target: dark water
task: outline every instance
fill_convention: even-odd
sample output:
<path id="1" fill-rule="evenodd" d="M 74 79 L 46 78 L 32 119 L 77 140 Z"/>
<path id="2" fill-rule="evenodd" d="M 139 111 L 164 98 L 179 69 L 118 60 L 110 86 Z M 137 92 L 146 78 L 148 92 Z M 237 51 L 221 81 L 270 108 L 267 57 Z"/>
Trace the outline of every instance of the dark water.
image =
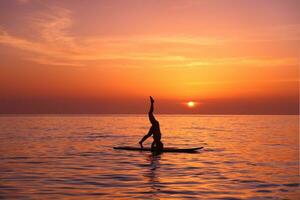
<path id="1" fill-rule="evenodd" d="M 113 150 L 112 147 L 118 145 L 137 145 L 138 140 L 148 131 L 149 123 L 144 115 L 124 115 L 68 116 L 0 116 L 0 199 L 7 199 L 227 199 L 299 199 L 299 133 L 298 116 L 211 116 L 161 115 L 157 117 L 160 122 L 165 146 L 184 147 L 205 147 L 199 154 L 167 153 L 155 156 L 148 152 L 137 152 Z M 144 145 L 151 145 L 150 141 Z"/>

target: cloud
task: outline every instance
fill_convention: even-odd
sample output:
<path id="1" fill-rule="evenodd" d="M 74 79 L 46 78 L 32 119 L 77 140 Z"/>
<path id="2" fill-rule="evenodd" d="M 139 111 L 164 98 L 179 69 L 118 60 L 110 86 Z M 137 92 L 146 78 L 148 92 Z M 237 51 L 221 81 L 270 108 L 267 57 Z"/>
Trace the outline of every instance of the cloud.
<path id="1" fill-rule="evenodd" d="M 214 85 L 227 84 L 231 84 L 248 83 L 253 83 L 253 80 L 232 80 L 228 81 L 202 81 L 186 82 L 183 84 L 190 85 L 195 85 L 193 86 L 202 85 Z M 267 80 L 255 80 L 255 82 L 266 83 L 271 83 L 269 82 L 276 83 L 298 83 L 299 85 L 299 80 L 297 79 L 269 79 Z"/>
<path id="2" fill-rule="evenodd" d="M 74 38 L 68 35 L 68 29 L 72 26 L 72 21 L 70 17 L 71 13 L 69 10 L 56 7 L 49 8 L 50 13 L 37 13 L 35 17 L 31 17 L 30 26 L 38 36 L 34 40 L 23 37 L 19 37 L 9 34 L 2 26 L 0 29 L 0 43 L 19 49 L 27 51 L 32 53 L 32 57 L 28 57 L 25 59 L 34 61 L 40 64 L 56 65 L 59 63 L 63 65 L 78 65 L 73 63 L 71 58 L 72 54 L 79 53 L 80 50 L 76 43 L 75 44 Z"/>
<path id="3" fill-rule="evenodd" d="M 143 60 L 154 61 L 178 61 L 187 60 L 186 56 L 166 53 L 160 53 L 155 47 L 155 51 L 146 49 L 147 46 L 166 46 L 171 44 L 178 45 L 196 45 L 201 46 L 222 45 L 224 41 L 220 39 L 211 38 L 191 37 L 179 36 L 175 37 L 153 36 L 101 37 L 85 37 L 71 36 L 70 32 L 73 24 L 72 15 L 72 11 L 57 7 L 52 7 L 45 13 L 37 13 L 30 19 L 30 26 L 38 36 L 34 40 L 10 35 L 3 27 L 0 33 L 0 43 L 19 49 L 28 51 L 35 55 L 26 59 L 36 62 L 40 64 L 57 65 L 83 66 L 88 61 L 111 60 L 134 60 L 139 61 Z"/>
<path id="4" fill-rule="evenodd" d="M 8 34 L 5 30 L 1 30 L 0 33 L 0 43 L 6 44 L 11 46 L 17 48 L 24 50 L 26 50 L 34 52 L 40 52 L 43 50 L 43 46 L 37 43 L 29 41 L 29 40 L 24 39 L 12 36 L 13 35 Z"/>
<path id="5" fill-rule="evenodd" d="M 145 61 L 154 62 L 159 62 L 160 66 L 164 67 L 190 67 L 231 65 L 278 66 L 283 64 L 288 65 L 294 65 L 298 61 L 292 58 L 280 58 L 272 59 L 245 57 L 239 57 L 215 59 L 209 59 L 199 58 L 188 54 L 191 52 L 197 52 L 198 49 L 209 47 L 220 47 L 228 45 L 234 41 L 242 40 L 251 42 L 251 39 L 235 39 L 216 37 L 209 37 L 182 35 L 164 36 L 143 35 L 110 37 L 104 36 L 98 37 L 74 35 L 73 26 L 75 23 L 73 20 L 73 14 L 70 10 L 59 7 L 48 7 L 48 10 L 41 12 L 36 12 L 31 16 L 27 27 L 32 29 L 35 34 L 36 32 L 36 37 L 30 39 L 25 37 L 15 36 L 5 29 L 0 27 L 0 43 L 18 49 L 30 52 L 30 56 L 23 58 L 42 65 L 81 66 L 86 66 L 90 61 L 117 60 L 129 60 L 137 62 Z M 30 0 L 23 0 L 22 3 L 28 3 Z"/>
<path id="6" fill-rule="evenodd" d="M 18 3 L 22 4 L 26 4 L 32 1 L 30 0 L 17 0 Z"/>
<path id="7" fill-rule="evenodd" d="M 289 58 L 291 57 L 283 58 L 272 58 L 242 57 L 234 57 L 230 58 L 212 59 L 208 61 L 199 61 L 191 59 L 188 63 L 184 64 L 181 64 L 181 66 L 191 67 L 204 66 L 246 66 L 265 67 L 271 67 L 290 66 L 297 65 L 298 61 L 299 62 L 297 58 Z"/>

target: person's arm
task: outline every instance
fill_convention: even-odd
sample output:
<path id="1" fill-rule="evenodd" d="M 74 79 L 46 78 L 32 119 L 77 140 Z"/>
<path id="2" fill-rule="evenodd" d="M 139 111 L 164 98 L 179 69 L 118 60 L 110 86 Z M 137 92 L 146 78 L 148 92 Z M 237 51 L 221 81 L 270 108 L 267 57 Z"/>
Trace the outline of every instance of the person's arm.
<path id="1" fill-rule="evenodd" d="M 143 147 L 142 143 L 148 138 L 152 135 L 152 128 L 150 128 L 149 132 L 147 133 L 149 134 L 147 134 L 141 139 L 139 143 L 141 146 L 142 149 Z"/>
<path id="2" fill-rule="evenodd" d="M 153 114 L 154 108 L 154 104 L 153 106 L 154 102 L 154 100 L 150 95 L 150 101 L 151 103 L 149 113 L 148 112 L 149 119 L 152 125 L 153 124 L 157 122 Z"/>

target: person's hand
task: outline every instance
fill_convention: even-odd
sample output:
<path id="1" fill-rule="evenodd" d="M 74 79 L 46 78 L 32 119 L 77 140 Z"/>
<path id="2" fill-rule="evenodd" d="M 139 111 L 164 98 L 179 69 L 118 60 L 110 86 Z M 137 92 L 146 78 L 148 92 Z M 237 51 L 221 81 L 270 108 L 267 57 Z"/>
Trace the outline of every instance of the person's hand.
<path id="1" fill-rule="evenodd" d="M 141 147 L 142 149 L 143 147 L 142 142 L 140 141 L 139 143 Z"/>
<path id="2" fill-rule="evenodd" d="M 150 98 L 151 103 L 154 103 L 154 100 L 151 95 Z"/>

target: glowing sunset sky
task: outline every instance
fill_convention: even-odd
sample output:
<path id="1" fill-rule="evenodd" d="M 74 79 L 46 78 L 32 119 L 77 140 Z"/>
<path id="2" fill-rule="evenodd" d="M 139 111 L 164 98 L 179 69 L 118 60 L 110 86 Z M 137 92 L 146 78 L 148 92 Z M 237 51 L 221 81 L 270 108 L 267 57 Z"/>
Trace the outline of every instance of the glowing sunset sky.
<path id="1" fill-rule="evenodd" d="M 247 114 L 298 114 L 300 31 L 300 1 L 282 0 L 263 1 L 259 0 L 126 0 L 67 0 L 63 1 L 31 0 L 1 0 L 0 5 L 0 113 L 146 113 L 149 105 L 148 96 L 153 95 L 157 101 L 157 113 Z M 185 105 L 189 101 L 197 102 L 192 109 Z"/>

